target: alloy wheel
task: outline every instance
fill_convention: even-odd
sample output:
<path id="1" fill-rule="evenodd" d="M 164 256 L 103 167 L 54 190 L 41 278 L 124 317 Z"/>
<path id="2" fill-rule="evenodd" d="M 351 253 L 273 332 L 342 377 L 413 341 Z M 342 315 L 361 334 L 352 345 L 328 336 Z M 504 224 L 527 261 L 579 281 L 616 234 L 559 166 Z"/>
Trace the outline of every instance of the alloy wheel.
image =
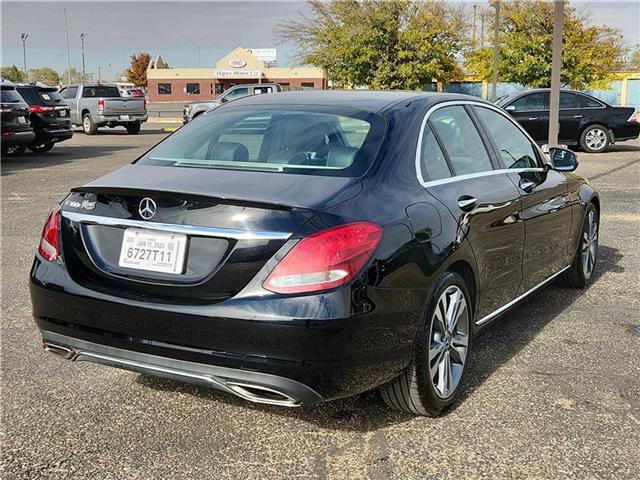
<path id="1" fill-rule="evenodd" d="M 83 120 L 83 128 L 85 132 L 89 132 L 91 128 L 91 122 L 89 118 L 85 116 L 85 117 Z"/>
<path id="2" fill-rule="evenodd" d="M 585 142 L 588 147 L 593 150 L 599 150 L 605 147 L 607 139 L 607 135 L 605 131 L 599 128 L 595 128 L 588 131 L 585 136 Z"/>
<path id="3" fill-rule="evenodd" d="M 430 342 L 428 355 L 429 363 L 429 376 L 435 392 L 438 397 L 445 399 L 451 396 L 456 390 L 460 382 L 466 361 L 469 341 L 469 309 L 463 292 L 457 286 L 451 285 L 439 297 L 431 322 Z"/>
<path id="4" fill-rule="evenodd" d="M 584 278 L 589 279 L 593 273 L 597 254 L 598 244 L 598 221 L 596 213 L 593 209 L 588 212 L 587 221 L 583 232 L 582 249 L 582 260 Z"/>

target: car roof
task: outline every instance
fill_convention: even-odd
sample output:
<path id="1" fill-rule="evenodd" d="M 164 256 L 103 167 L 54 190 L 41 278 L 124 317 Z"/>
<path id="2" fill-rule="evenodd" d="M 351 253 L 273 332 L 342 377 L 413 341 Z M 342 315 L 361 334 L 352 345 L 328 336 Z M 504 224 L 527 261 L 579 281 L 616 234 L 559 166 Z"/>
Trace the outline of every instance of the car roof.
<path id="1" fill-rule="evenodd" d="M 374 112 L 380 112 L 404 101 L 410 101 L 420 99 L 427 99 L 429 104 L 439 103 L 444 101 L 457 100 L 474 101 L 487 103 L 477 97 L 468 95 L 430 92 L 400 91 L 383 91 L 361 90 L 346 91 L 326 90 L 314 90 L 310 91 L 281 92 L 271 95 L 257 95 L 245 97 L 235 100 L 226 105 L 313 105 L 324 106 L 347 107 Z"/>

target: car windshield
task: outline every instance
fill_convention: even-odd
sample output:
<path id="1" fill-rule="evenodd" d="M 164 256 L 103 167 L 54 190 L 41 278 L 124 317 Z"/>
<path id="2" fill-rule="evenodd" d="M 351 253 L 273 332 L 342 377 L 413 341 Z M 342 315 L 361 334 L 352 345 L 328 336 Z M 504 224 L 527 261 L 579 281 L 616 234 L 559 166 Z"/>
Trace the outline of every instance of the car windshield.
<path id="1" fill-rule="evenodd" d="M 271 106 L 259 108 L 240 107 L 216 110 L 196 122 L 188 124 L 144 155 L 137 163 L 142 165 L 247 170 L 330 176 L 358 176 L 364 173 L 373 160 L 386 130 L 386 121 L 376 114 L 340 108 L 318 107 L 311 109 L 304 107 L 283 108 Z"/>
<path id="2" fill-rule="evenodd" d="M 9 88 L 2 88 L 1 93 L 1 103 L 20 103 L 23 101 L 21 97 L 15 89 Z"/>

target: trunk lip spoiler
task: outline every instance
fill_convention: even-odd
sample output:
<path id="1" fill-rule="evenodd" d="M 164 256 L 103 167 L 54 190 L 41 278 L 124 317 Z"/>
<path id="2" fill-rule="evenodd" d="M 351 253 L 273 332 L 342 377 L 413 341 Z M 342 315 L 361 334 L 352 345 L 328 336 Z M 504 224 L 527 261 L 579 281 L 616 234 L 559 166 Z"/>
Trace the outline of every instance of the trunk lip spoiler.
<path id="1" fill-rule="evenodd" d="M 61 215 L 71 221 L 78 223 L 90 225 L 101 225 L 128 228 L 138 228 L 150 230 L 154 230 L 198 236 L 225 238 L 231 238 L 237 240 L 286 240 L 293 234 L 290 232 L 268 231 L 255 231 L 224 227 L 162 223 L 110 217 L 72 212 L 62 210 Z"/>

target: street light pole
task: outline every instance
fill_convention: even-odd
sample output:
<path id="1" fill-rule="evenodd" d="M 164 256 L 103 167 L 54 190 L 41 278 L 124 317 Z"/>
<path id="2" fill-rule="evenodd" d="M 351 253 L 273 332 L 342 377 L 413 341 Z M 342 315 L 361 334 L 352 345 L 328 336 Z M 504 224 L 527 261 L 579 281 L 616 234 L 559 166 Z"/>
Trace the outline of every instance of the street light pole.
<path id="1" fill-rule="evenodd" d="M 71 73 L 70 54 L 69 45 L 68 24 L 66 10 L 66 8 L 64 8 L 65 27 L 66 35 L 67 60 L 68 66 L 67 72 L 68 74 L 68 85 L 71 85 Z"/>
<path id="2" fill-rule="evenodd" d="M 499 38 L 500 16 L 500 0 L 495 0 L 495 17 L 494 34 L 493 57 L 493 64 L 492 87 L 492 94 L 491 101 L 495 102 L 497 99 L 498 66 L 499 48 Z"/>
<path id="3" fill-rule="evenodd" d="M 28 33 L 21 33 L 21 37 L 23 48 L 23 64 L 25 79 L 26 81 L 27 73 L 26 52 L 26 46 L 25 44 L 28 37 Z"/>
<path id="4" fill-rule="evenodd" d="M 556 146 L 558 142 L 559 128 L 559 114 L 560 88 L 562 61 L 562 44 L 563 30 L 564 0 L 555 0 L 554 9 L 554 25 L 553 38 L 552 61 L 552 70 L 550 100 L 549 131 L 548 142 L 548 146 Z"/>
<path id="5" fill-rule="evenodd" d="M 84 77 L 86 76 L 85 63 L 85 56 L 84 43 L 84 39 L 86 35 L 84 32 L 80 34 L 81 41 L 82 57 L 82 67 L 83 81 L 85 81 Z"/>

